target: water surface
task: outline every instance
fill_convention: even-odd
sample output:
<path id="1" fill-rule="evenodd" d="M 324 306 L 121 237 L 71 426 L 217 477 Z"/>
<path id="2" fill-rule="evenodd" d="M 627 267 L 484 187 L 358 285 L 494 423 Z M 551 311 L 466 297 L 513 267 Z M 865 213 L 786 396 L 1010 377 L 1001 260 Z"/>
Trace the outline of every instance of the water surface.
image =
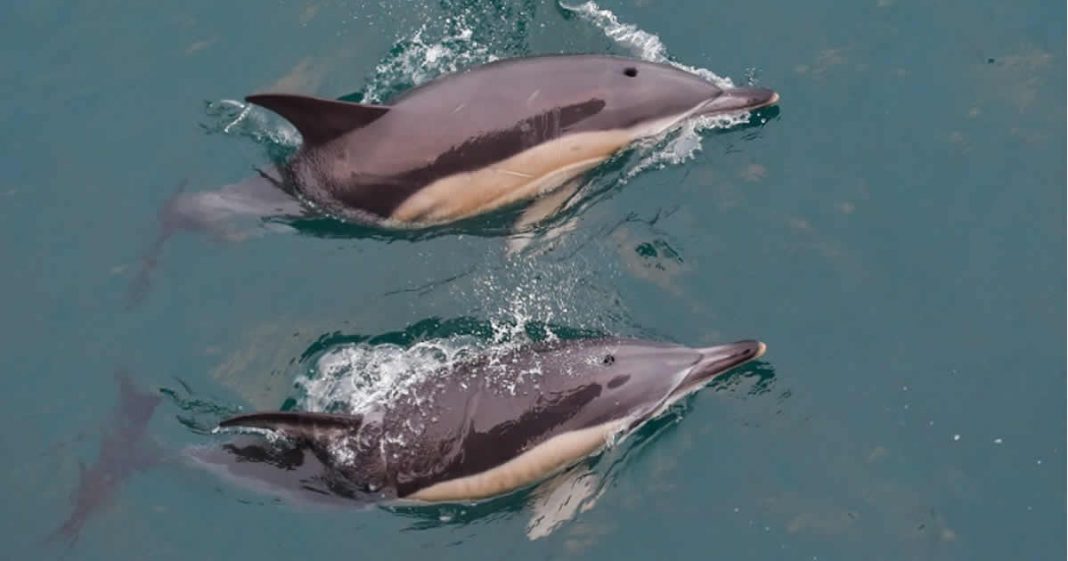
<path id="1" fill-rule="evenodd" d="M 1054 559 L 1064 553 L 1065 471 L 1065 8 L 1056 2 L 942 2 L 623 1 L 569 9 L 546 1 L 192 2 L 178 4 L 25 2 L 2 9 L 0 246 L 10 262 L 0 277 L 0 327 L 9 371 L 4 384 L 3 551 L 6 558 L 151 559 L 337 558 L 536 559 Z M 602 52 L 668 60 L 742 84 L 757 83 L 782 92 L 782 108 L 752 126 L 686 131 L 612 161 L 596 173 L 573 212 L 574 230 L 520 258 L 508 257 L 499 216 L 486 218 L 481 231 L 443 229 L 422 237 L 327 226 L 292 232 L 263 228 L 241 243 L 181 234 L 166 244 L 144 300 L 128 308 L 127 292 L 157 231 L 157 212 L 179 185 L 201 191 L 237 181 L 297 146 L 292 130 L 265 112 L 245 112 L 231 100 L 270 88 L 377 101 L 437 75 L 497 58 L 557 52 Z M 182 465 L 183 448 L 212 441 L 207 432 L 218 419 L 241 408 L 343 407 L 418 365 L 412 345 L 485 348 L 549 334 L 615 333 L 700 345 L 755 336 L 769 343 L 769 355 L 731 382 L 703 391 L 641 446 L 597 466 L 608 478 L 595 505 L 535 542 L 527 538 L 531 509 L 520 496 L 480 509 L 425 512 L 309 508 L 282 503 Z M 81 463 L 91 467 L 114 429 L 120 367 L 144 390 L 163 397 L 147 429 L 145 448 L 163 462 L 130 476 L 83 527 L 74 546 L 46 539 L 71 514 Z"/>

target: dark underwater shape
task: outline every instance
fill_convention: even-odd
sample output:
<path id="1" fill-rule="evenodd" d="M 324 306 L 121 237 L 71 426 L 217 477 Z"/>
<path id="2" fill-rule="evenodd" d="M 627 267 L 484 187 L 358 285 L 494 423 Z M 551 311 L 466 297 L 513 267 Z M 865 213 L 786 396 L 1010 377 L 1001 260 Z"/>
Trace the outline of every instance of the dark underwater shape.
<path id="1" fill-rule="evenodd" d="M 96 461 L 89 467 L 81 466 L 79 484 L 73 495 L 73 509 L 70 515 L 49 537 L 50 541 L 64 541 L 72 545 L 78 538 L 82 529 L 94 513 L 108 505 L 129 477 L 158 463 L 160 458 L 145 440 L 147 426 L 162 398 L 157 394 L 143 392 L 137 388 L 124 371 L 118 371 L 115 376 L 119 386 L 119 398 L 110 423 L 101 439 L 99 452 Z"/>
<path id="2" fill-rule="evenodd" d="M 353 415 L 287 412 L 252 413 L 223 421 L 219 427 L 267 430 L 287 437 L 286 443 L 270 444 L 245 436 L 222 447 L 201 447 L 190 452 L 194 459 L 217 473 L 259 489 L 290 495 L 306 491 L 369 502 L 417 501 L 422 503 L 465 502 L 497 497 L 538 482 L 601 450 L 610 440 L 635 430 L 670 406 L 735 367 L 760 356 L 766 347 L 755 340 L 697 349 L 671 344 L 629 339 L 608 338 L 537 343 L 496 356 L 482 356 L 422 378 L 394 402 L 379 404 Z"/>

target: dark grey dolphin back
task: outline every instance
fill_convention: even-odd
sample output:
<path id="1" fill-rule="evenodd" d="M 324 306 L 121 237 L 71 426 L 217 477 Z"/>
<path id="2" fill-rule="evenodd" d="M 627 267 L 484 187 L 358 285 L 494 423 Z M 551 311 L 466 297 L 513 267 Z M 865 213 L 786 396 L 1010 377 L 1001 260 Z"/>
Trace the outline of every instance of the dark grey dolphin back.
<path id="1" fill-rule="evenodd" d="M 403 93 L 390 101 L 390 105 L 412 115 L 434 116 L 458 127 L 465 137 L 480 136 L 488 131 L 509 130 L 513 124 L 556 109 L 598 100 L 603 104 L 601 110 L 571 127 L 573 131 L 613 129 L 684 112 L 722 92 L 718 87 L 694 75 L 668 65 L 605 55 L 551 55 L 504 60 L 483 65 L 433 81 Z M 462 106 L 458 116 L 451 117 L 440 110 Z"/>

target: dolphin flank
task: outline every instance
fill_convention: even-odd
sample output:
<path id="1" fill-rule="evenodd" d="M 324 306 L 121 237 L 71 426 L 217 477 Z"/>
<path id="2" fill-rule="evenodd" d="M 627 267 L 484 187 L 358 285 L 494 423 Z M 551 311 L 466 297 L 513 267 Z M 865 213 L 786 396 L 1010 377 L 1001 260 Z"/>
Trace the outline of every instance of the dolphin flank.
<path id="1" fill-rule="evenodd" d="M 254 480 L 255 486 L 281 487 L 373 502 L 401 499 L 428 503 L 478 500 L 494 497 L 534 484 L 601 450 L 615 435 L 626 434 L 663 412 L 668 406 L 707 385 L 713 378 L 762 355 L 766 345 L 757 341 L 744 341 L 701 349 L 639 340 L 611 338 L 543 343 L 515 350 L 492 359 L 483 356 L 421 380 L 399 398 L 350 415 L 264 411 L 221 421 L 219 427 L 268 430 L 285 436 L 296 447 L 280 453 L 248 440 L 197 454 L 200 463 L 236 480 Z"/>

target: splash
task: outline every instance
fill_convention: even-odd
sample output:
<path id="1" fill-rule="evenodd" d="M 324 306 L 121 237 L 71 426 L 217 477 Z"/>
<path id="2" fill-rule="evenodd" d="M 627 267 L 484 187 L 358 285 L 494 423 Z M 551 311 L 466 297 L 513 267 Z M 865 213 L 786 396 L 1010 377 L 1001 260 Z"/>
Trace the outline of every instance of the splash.
<path id="1" fill-rule="evenodd" d="M 749 112 L 725 116 L 703 116 L 686 120 L 663 134 L 641 141 L 635 146 L 636 162 L 629 164 L 618 179 L 623 183 L 647 170 L 681 164 L 695 157 L 702 149 L 702 132 L 717 129 L 725 129 L 747 123 L 750 117 Z M 641 29 L 635 25 L 621 22 L 612 11 L 602 8 L 592 0 L 579 4 L 558 3 L 561 8 L 578 16 L 601 30 L 607 38 L 637 57 L 650 62 L 668 64 L 709 81 L 722 88 L 734 87 L 733 81 L 710 70 L 683 64 L 674 60 L 669 56 L 667 48 L 657 35 Z"/>
<path id="2" fill-rule="evenodd" d="M 312 411 L 337 411 L 353 414 L 367 409 L 373 404 L 394 402 L 400 399 L 412 399 L 419 400 L 420 396 L 413 394 L 412 387 L 427 377 L 451 370 L 453 366 L 470 358 L 476 352 L 477 346 L 467 337 L 454 338 L 421 342 L 407 348 L 393 344 L 374 345 L 363 343 L 340 346 L 330 350 L 316 360 L 308 376 L 297 379 L 297 385 L 304 395 L 298 403 L 298 409 Z"/>
<path id="3" fill-rule="evenodd" d="M 658 169 L 673 165 L 678 165 L 693 159 L 703 149 L 701 133 L 709 130 L 729 128 L 747 123 L 751 117 L 749 113 L 731 115 L 703 116 L 689 119 L 679 124 L 677 128 L 667 131 L 662 135 L 643 140 L 637 143 L 635 150 L 639 157 L 636 163 L 631 164 L 624 171 L 619 180 L 624 183 L 649 169 Z"/>
<path id="4" fill-rule="evenodd" d="M 488 268 L 469 278 L 471 282 L 448 286 L 448 297 L 471 304 L 461 317 L 448 320 L 433 318 L 408 325 L 405 329 L 348 342 L 327 343 L 313 349 L 303 357 L 304 372 L 296 379 L 295 409 L 335 412 L 362 412 L 374 405 L 407 402 L 418 406 L 426 396 L 417 395 L 416 388 L 427 387 L 428 376 L 457 384 L 478 383 L 490 390 L 512 395 L 537 385 L 540 368 L 535 358 L 527 371 L 517 370 L 507 356 L 534 343 L 594 337 L 623 333 L 643 335 L 611 284 L 599 279 L 605 273 L 583 263 L 583 256 L 572 256 L 561 262 L 510 261 L 501 266 Z M 479 380 L 468 379 L 462 365 L 477 358 L 481 363 Z"/>
<path id="5" fill-rule="evenodd" d="M 411 37 L 398 41 L 384 60 L 377 65 L 364 90 L 350 96 L 362 103 L 383 103 L 396 94 L 420 85 L 441 75 L 455 72 L 467 67 L 491 62 L 499 58 L 485 43 L 475 37 L 474 27 L 468 21 L 465 13 L 445 19 L 441 30 L 427 23 L 419 27 Z"/>
<path id="6" fill-rule="evenodd" d="M 292 125 L 270 112 L 245 102 L 232 99 L 224 99 L 206 103 L 205 112 L 210 121 L 201 125 L 202 129 L 211 134 L 222 134 L 250 139 L 258 144 L 295 149 L 300 146 L 300 135 Z"/>
<path id="7" fill-rule="evenodd" d="M 697 75 L 722 87 L 735 87 L 729 78 L 719 76 L 710 70 L 685 65 L 670 58 L 666 47 L 657 35 L 643 30 L 634 25 L 620 22 L 617 16 L 609 10 L 601 8 L 592 0 L 581 4 L 572 5 L 564 2 L 558 3 L 561 8 L 577 15 L 600 29 L 611 40 L 620 46 L 630 51 L 633 55 L 646 61 L 669 64 L 683 70 Z"/>
<path id="8" fill-rule="evenodd" d="M 519 313 L 490 322 L 492 333 L 488 340 L 465 335 L 421 341 L 409 347 L 393 344 L 376 344 L 362 343 L 341 345 L 329 350 L 314 360 L 306 376 L 299 377 L 295 384 L 303 395 L 297 402 L 297 410 L 353 413 L 370 411 L 377 405 L 403 402 L 418 407 L 425 405 L 429 396 L 420 395 L 416 388 L 429 379 L 440 378 L 443 382 L 465 384 L 486 383 L 487 387 L 514 395 L 526 376 L 537 376 L 540 372 L 515 372 L 500 361 L 501 357 L 531 342 L 527 329 L 529 318 Z M 489 373 L 486 380 L 467 379 L 457 368 L 474 359 L 485 360 Z M 549 338 L 557 337 L 550 332 Z"/>
<path id="9" fill-rule="evenodd" d="M 619 303 L 618 293 L 601 288 L 604 283 L 592 282 L 572 260 L 566 263 L 512 263 L 488 270 L 473 278 L 473 284 L 449 288 L 457 300 L 473 302 L 469 317 L 486 318 L 471 322 L 443 322 L 440 328 L 414 328 L 415 324 L 404 331 L 383 336 L 390 342 L 373 344 L 366 341 L 333 345 L 305 357 L 306 371 L 295 381 L 299 394 L 295 406 L 301 410 L 353 413 L 368 410 L 373 404 L 394 403 L 403 400 L 418 405 L 424 397 L 413 391 L 430 377 L 448 378 L 451 383 L 467 383 L 456 367 L 475 359 L 482 360 L 487 379 L 478 381 L 488 388 L 513 395 L 540 373 L 536 368 L 526 372 L 515 371 L 505 356 L 532 343 L 626 331 L 631 322 Z"/>

